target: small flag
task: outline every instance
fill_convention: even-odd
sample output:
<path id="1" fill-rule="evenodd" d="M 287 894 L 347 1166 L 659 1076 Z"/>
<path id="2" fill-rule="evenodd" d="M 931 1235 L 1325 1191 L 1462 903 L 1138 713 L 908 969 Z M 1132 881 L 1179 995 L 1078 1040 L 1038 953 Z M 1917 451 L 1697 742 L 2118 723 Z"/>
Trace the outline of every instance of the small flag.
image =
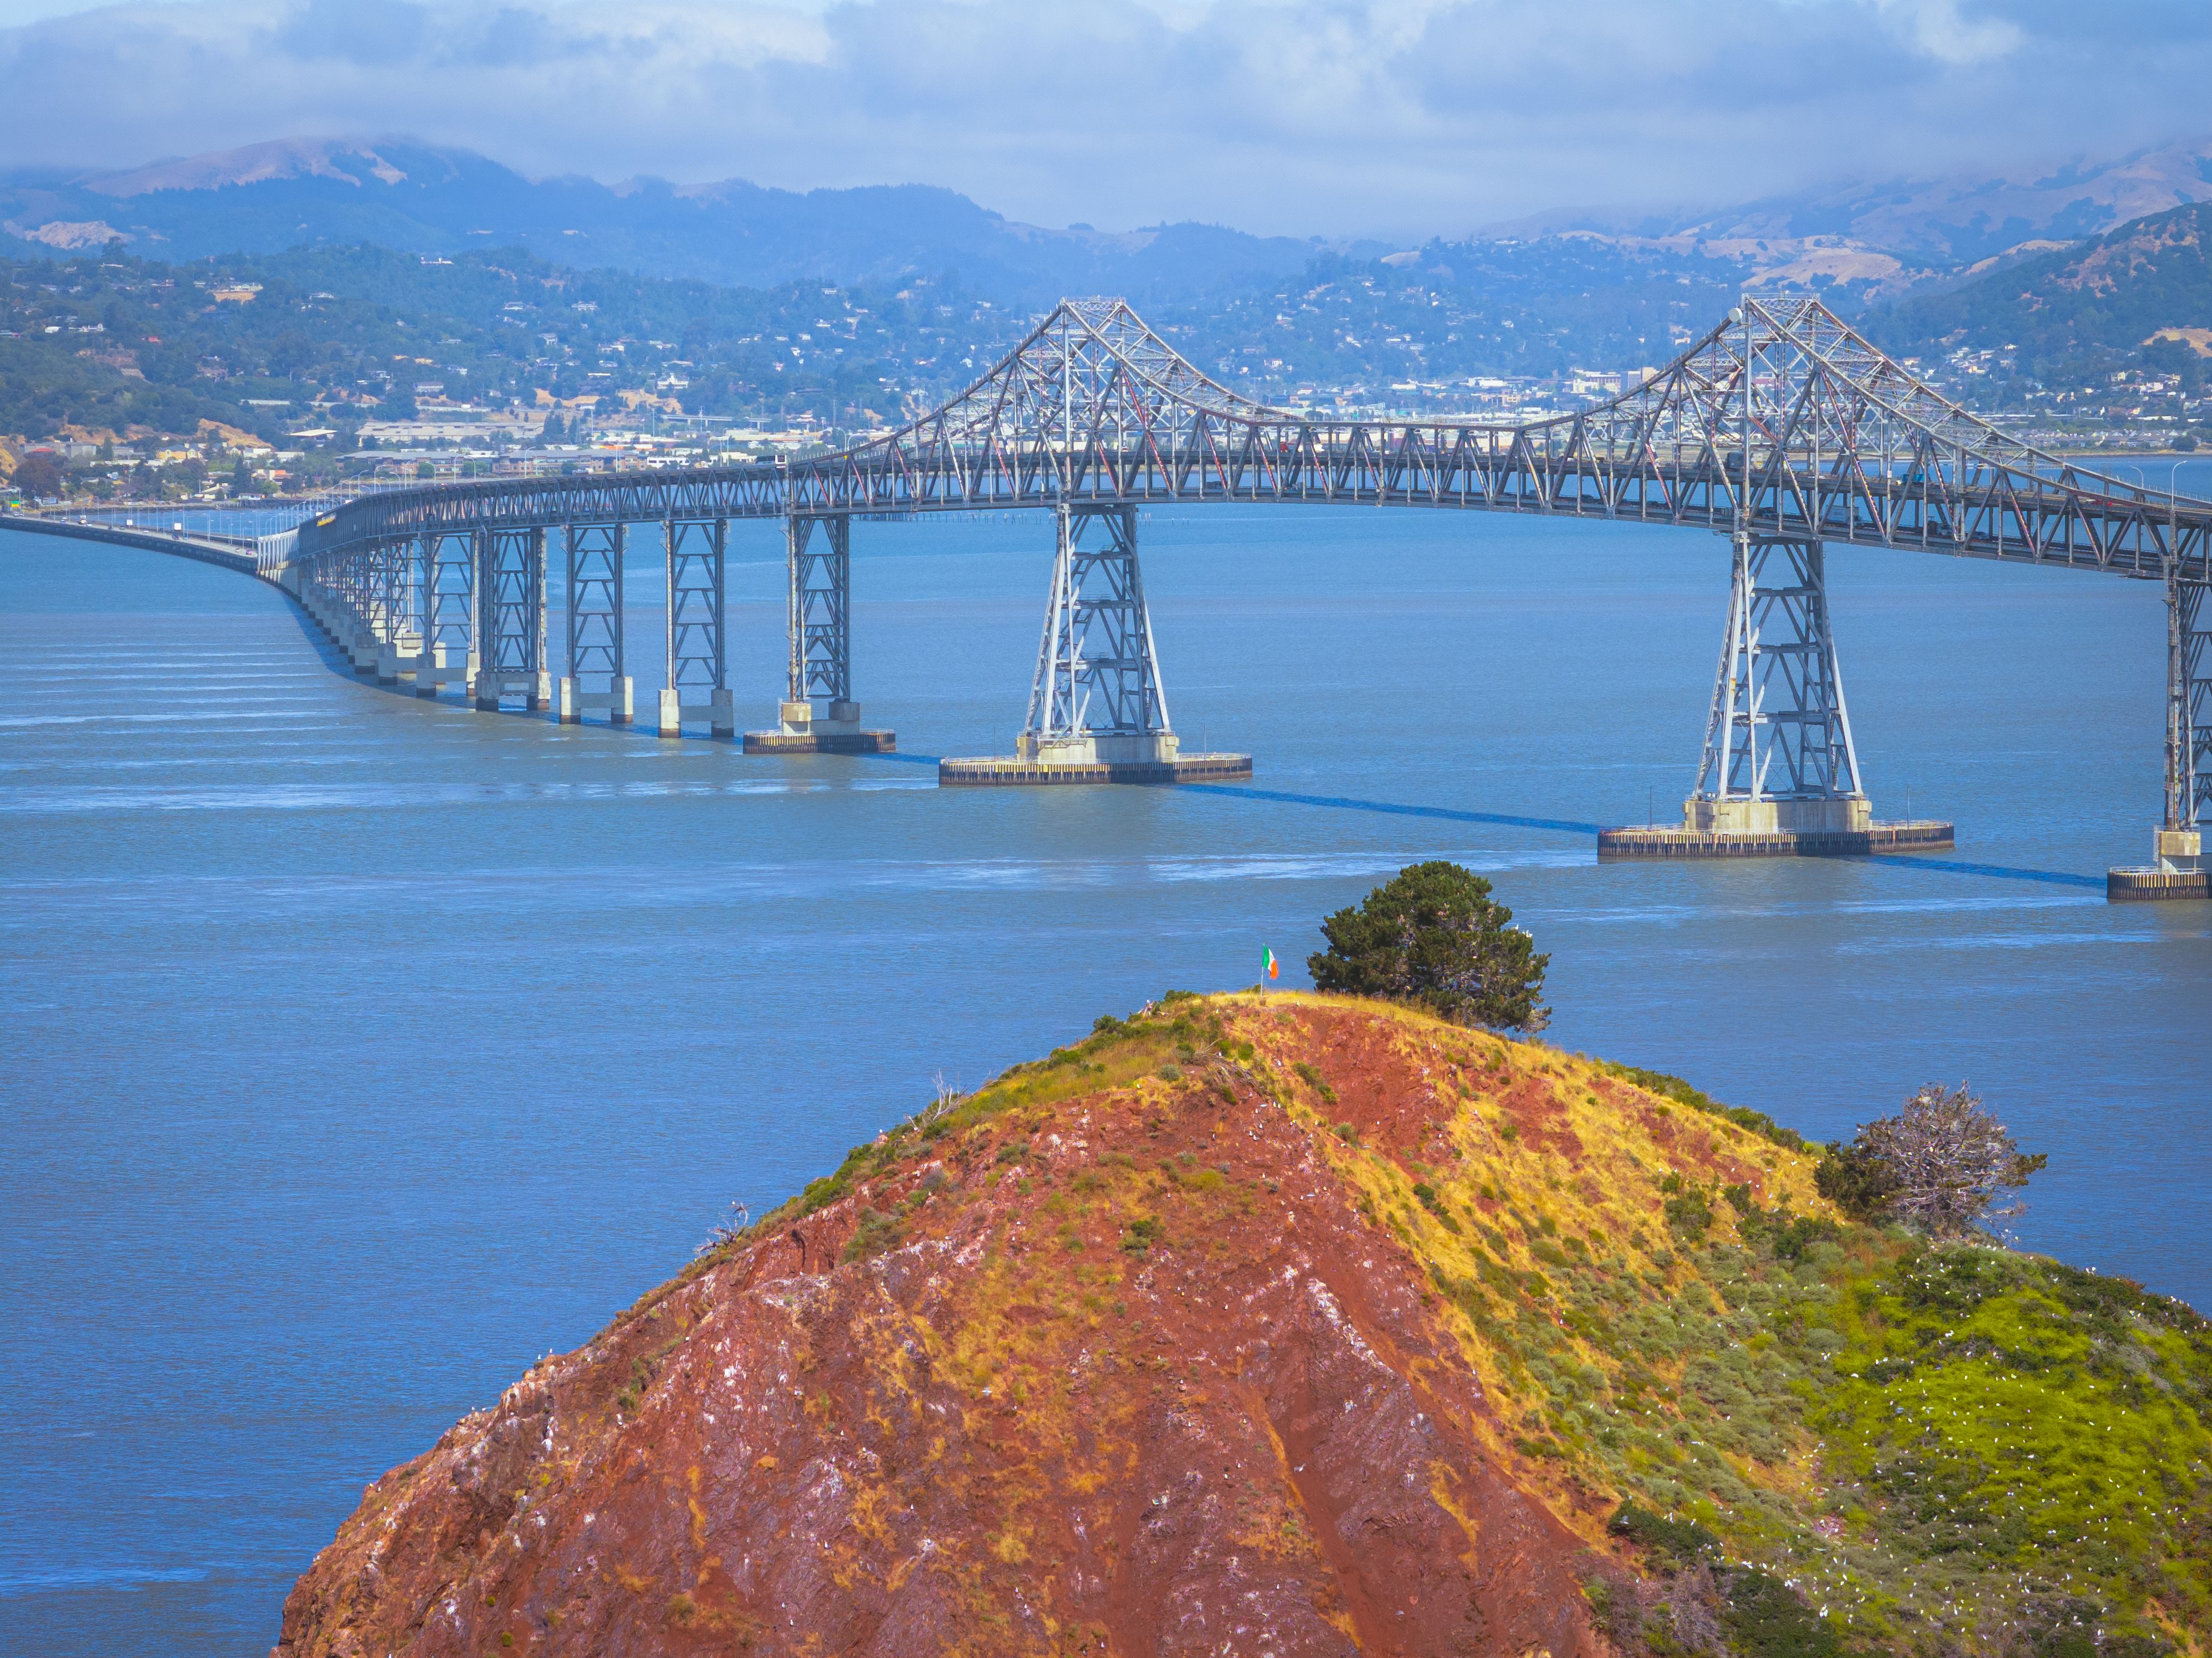
<path id="1" fill-rule="evenodd" d="M 1277 958 L 1272 950 L 1263 946 L 1263 957 L 1266 976 L 1270 981 L 1278 979 L 1279 975 L 1279 965 Z"/>

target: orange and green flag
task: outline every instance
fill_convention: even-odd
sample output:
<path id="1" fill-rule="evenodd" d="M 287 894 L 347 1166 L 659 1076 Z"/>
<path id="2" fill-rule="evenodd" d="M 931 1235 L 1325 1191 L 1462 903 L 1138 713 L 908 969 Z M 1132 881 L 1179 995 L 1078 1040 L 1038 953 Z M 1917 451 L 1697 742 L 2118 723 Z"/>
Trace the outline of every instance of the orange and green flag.
<path id="1" fill-rule="evenodd" d="M 1279 963 L 1272 949 L 1263 946 L 1263 963 L 1267 979 L 1272 981 L 1278 979 L 1279 975 Z"/>

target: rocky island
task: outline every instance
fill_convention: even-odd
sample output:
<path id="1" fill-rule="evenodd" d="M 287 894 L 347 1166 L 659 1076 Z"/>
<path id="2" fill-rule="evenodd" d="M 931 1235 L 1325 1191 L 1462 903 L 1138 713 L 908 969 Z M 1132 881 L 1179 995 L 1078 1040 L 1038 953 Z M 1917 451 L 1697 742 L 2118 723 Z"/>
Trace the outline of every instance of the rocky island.
<path id="1" fill-rule="evenodd" d="M 721 1242 L 577 1351 L 549 1359 L 373 1487 L 285 1605 L 279 1658 L 385 1658 L 386 1654 L 1544 1654 L 2196 1653 L 2212 1626 L 2212 1330 L 2182 1305 L 1985 1241 L 1936 1242 L 1888 1222 L 1854 1222 L 1820 1192 L 1820 1147 L 1673 1079 L 1350 996 L 1171 995 L 876 1139 L 775 1212 Z"/>

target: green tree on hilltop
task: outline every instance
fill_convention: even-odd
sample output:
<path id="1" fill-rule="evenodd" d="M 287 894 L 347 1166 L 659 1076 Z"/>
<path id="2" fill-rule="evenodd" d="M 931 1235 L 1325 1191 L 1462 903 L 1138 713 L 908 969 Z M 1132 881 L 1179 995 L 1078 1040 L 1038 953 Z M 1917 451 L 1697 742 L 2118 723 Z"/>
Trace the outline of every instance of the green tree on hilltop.
<path id="1" fill-rule="evenodd" d="M 1322 923 L 1328 949 L 1309 957 L 1308 966 L 1317 989 L 1414 1002 L 1456 1023 L 1526 1032 L 1541 1030 L 1550 1011 L 1538 1005 L 1549 956 L 1534 953 L 1530 935 L 1511 925 L 1511 911 L 1492 899 L 1490 882 L 1449 861 L 1431 861 L 1408 866 L 1354 907 L 1340 909 Z"/>

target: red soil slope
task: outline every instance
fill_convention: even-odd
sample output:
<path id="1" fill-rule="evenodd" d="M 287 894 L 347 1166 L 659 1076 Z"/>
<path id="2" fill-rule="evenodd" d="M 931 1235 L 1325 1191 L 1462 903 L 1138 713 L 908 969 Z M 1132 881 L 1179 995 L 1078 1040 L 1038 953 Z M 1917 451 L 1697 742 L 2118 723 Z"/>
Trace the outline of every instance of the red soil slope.
<path id="1" fill-rule="evenodd" d="M 1303 998 L 1189 1003 L 1004 1078 L 937 1123 L 865 1147 L 834 1180 L 639 1303 L 582 1351 L 545 1361 L 422 1456 L 379 1480 L 288 1600 L 277 1655 L 625 1654 L 1599 1654 L 1583 1583 L 1632 1575 L 1605 1549 L 1599 1495 L 1525 1459 L 1422 1261 L 1350 1173 L 1349 1134 L 1371 1158 L 1447 1160 L 1452 1136 L 1501 1130 L 1516 1154 L 1572 1163 L 1583 1151 L 1544 1048 L 1503 1044 L 1410 1016 Z M 1634 1091 L 1604 1084 L 1613 1108 L 1673 1138 Z M 1698 1131 L 1699 1162 L 1725 1149 Z"/>

